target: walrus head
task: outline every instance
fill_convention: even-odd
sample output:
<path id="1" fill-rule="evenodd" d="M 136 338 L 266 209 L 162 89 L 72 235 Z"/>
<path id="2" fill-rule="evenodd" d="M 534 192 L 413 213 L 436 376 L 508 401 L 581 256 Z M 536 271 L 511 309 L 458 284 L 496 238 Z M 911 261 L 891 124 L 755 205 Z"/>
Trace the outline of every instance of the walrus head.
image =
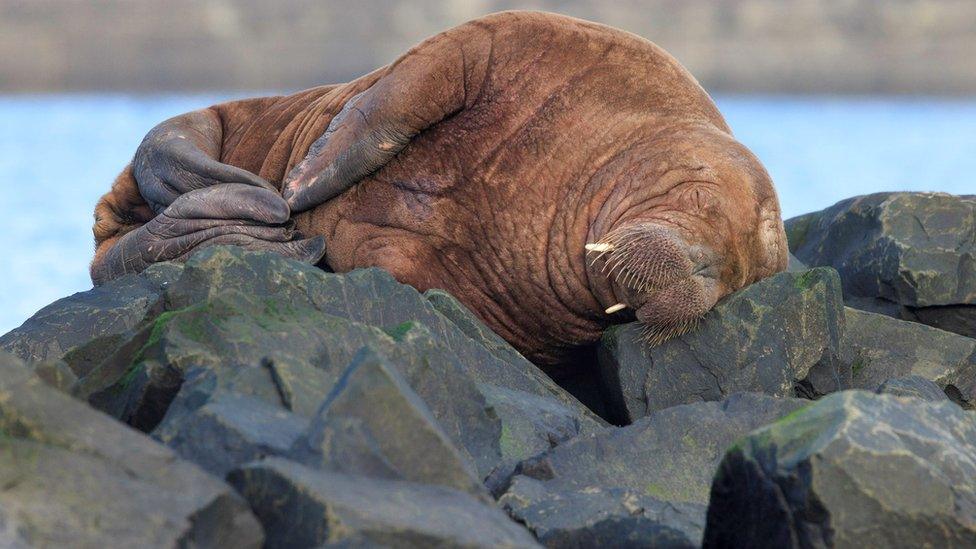
<path id="1" fill-rule="evenodd" d="M 643 325 L 648 344 L 657 344 L 688 331 L 723 297 L 755 281 L 785 269 L 788 249 L 778 201 L 769 175 L 755 156 L 728 134 L 716 129 L 670 138 L 667 149 L 645 162 L 652 166 L 649 180 L 626 206 L 614 202 L 602 209 L 608 217 L 593 225 L 607 230 L 585 244 L 587 270 L 595 295 L 609 315 L 634 315 Z"/>

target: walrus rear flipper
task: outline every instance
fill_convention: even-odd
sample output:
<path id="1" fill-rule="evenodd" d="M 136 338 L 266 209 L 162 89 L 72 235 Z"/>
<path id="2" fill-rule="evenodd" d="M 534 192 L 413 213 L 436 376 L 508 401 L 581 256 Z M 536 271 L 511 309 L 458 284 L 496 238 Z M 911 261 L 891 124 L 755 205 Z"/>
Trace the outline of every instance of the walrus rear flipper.
<path id="1" fill-rule="evenodd" d="M 376 171 L 396 156 L 419 133 L 467 107 L 476 94 L 468 92 L 480 86 L 484 78 L 486 62 L 483 56 L 471 55 L 466 57 L 464 52 L 478 47 L 465 25 L 421 43 L 395 62 L 381 78 L 368 89 L 350 99 L 332 121 L 324 134 L 313 144 L 304 160 L 291 170 L 283 184 L 283 194 L 293 211 L 304 211 L 323 203 L 348 189 L 364 177 Z M 474 34 L 486 41 L 490 38 L 483 33 Z M 454 35 L 463 35 L 463 43 Z"/>
<path id="2" fill-rule="evenodd" d="M 183 114 L 169 119 L 154 127 L 146 136 L 138 148 L 133 161 L 133 172 L 140 192 L 154 212 L 158 214 L 184 193 L 217 184 L 239 183 L 275 191 L 275 187 L 255 174 L 219 161 L 223 136 L 222 121 L 217 111 L 211 108 Z"/>

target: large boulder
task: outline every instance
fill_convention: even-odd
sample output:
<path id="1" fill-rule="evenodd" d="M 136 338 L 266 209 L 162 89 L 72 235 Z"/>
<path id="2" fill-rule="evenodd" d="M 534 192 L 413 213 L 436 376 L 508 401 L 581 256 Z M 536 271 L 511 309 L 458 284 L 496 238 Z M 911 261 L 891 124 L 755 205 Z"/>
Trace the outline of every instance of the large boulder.
<path id="1" fill-rule="evenodd" d="M 524 528 L 513 522 L 494 506 L 466 493 L 443 487 L 349 475 L 312 469 L 280 458 L 269 459 L 245 465 L 229 474 L 229 480 L 249 502 L 267 531 L 267 548 L 339 546 L 352 547 L 511 547 L 538 547 L 537 543 Z"/>
<path id="2" fill-rule="evenodd" d="M 643 341 L 639 324 L 622 325 L 609 329 L 604 336 L 599 355 L 604 388 L 615 422 L 629 423 L 651 412 L 685 403 L 720 400 L 735 392 L 752 391 L 781 397 L 792 396 L 798 391 L 805 396 L 815 396 L 850 387 L 850 369 L 838 360 L 845 319 L 839 278 L 833 269 L 821 268 L 806 271 L 781 273 L 756 283 L 726 298 L 707 314 L 695 330 L 652 348 Z"/>
<path id="3" fill-rule="evenodd" d="M 949 402 L 932 403 L 917 399 L 850 391 L 831 395 L 808 407 L 746 437 L 728 451 L 717 474 L 711 492 L 704 547 L 976 547 L 976 416 Z"/>
<path id="4" fill-rule="evenodd" d="M 851 366 L 854 388 L 874 390 L 890 379 L 916 375 L 936 383 L 956 402 L 966 408 L 972 408 L 976 401 L 976 340 L 916 323 L 895 319 L 884 315 L 846 308 L 846 328 L 841 347 L 841 361 Z"/>
<path id="5" fill-rule="evenodd" d="M 16 358 L 0 352 L 0 483 L 4 488 L 0 494 L 0 546 L 9 547 L 260 547 L 263 539 L 262 528 L 243 500 L 225 483 L 210 476 L 191 463 L 178 459 L 173 451 L 45 384 Z"/>
<path id="6" fill-rule="evenodd" d="M 832 266 L 838 270 L 843 281 L 845 298 L 852 306 L 920 322 L 976 338 L 976 195 L 955 196 L 942 193 L 878 193 L 844 200 L 827 209 L 790 219 L 786 223 L 790 249 L 798 259 L 811 266 Z"/>
<path id="7" fill-rule="evenodd" d="M 658 543 L 668 546 L 698 546 L 704 526 L 708 492 L 714 472 L 726 450 L 736 439 L 805 405 L 806 401 L 799 399 L 779 399 L 764 395 L 746 393 L 733 396 L 721 402 L 702 402 L 673 407 L 655 412 L 629 426 L 593 435 L 578 437 L 519 465 L 519 473 L 499 501 L 514 518 L 531 529 L 544 544 L 555 547 L 587 546 L 590 540 L 612 546 L 628 544 L 643 546 Z"/>

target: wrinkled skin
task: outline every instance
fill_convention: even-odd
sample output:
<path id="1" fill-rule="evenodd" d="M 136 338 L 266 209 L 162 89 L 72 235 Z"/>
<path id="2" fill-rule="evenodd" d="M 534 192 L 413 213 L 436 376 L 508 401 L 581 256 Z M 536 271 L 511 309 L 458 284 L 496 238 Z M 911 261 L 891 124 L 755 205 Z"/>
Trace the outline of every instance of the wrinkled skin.
<path id="1" fill-rule="evenodd" d="M 516 348 L 540 364 L 556 364 L 598 337 L 609 324 L 637 319 L 645 323 L 649 339 L 656 342 L 688 329 L 724 295 L 785 268 L 787 249 L 777 198 L 768 174 L 756 158 L 735 139 L 713 103 L 689 73 L 660 48 L 636 36 L 604 26 L 550 14 L 509 12 L 474 20 L 423 42 L 392 64 L 347 84 L 315 88 L 292 95 L 226 103 L 166 121 L 147 136 L 134 160 L 96 209 L 96 256 L 91 270 L 96 284 L 164 259 L 179 258 L 200 247 L 229 240 L 256 249 L 269 249 L 340 272 L 376 265 L 418 289 L 443 288 L 455 295 Z M 222 187 L 232 190 L 220 196 L 201 196 L 190 209 L 179 201 Z M 139 252 L 139 261 L 119 262 L 118 247 Z M 288 208 L 297 233 L 285 221 Z M 145 229 L 162 222 L 167 230 Z"/>

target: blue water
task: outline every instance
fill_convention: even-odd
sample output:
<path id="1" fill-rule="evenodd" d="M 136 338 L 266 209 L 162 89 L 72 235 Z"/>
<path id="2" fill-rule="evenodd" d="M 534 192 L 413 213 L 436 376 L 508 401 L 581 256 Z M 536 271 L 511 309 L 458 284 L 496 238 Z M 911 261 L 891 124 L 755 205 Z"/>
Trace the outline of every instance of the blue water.
<path id="1" fill-rule="evenodd" d="M 15 327 L 41 307 L 57 298 L 91 287 L 86 268 L 93 249 L 91 230 L 93 205 L 128 160 L 144 134 L 158 122 L 170 116 L 223 100 L 229 96 L 148 96 L 66 95 L 30 97 L 0 97 L 0 244 L 4 265 L 0 279 L 0 334 Z M 847 196 L 886 190 L 917 190 L 976 193 L 976 101 L 739 97 L 724 97 L 717 100 L 737 136 L 761 158 L 778 186 L 785 217 L 826 207 Z"/>

